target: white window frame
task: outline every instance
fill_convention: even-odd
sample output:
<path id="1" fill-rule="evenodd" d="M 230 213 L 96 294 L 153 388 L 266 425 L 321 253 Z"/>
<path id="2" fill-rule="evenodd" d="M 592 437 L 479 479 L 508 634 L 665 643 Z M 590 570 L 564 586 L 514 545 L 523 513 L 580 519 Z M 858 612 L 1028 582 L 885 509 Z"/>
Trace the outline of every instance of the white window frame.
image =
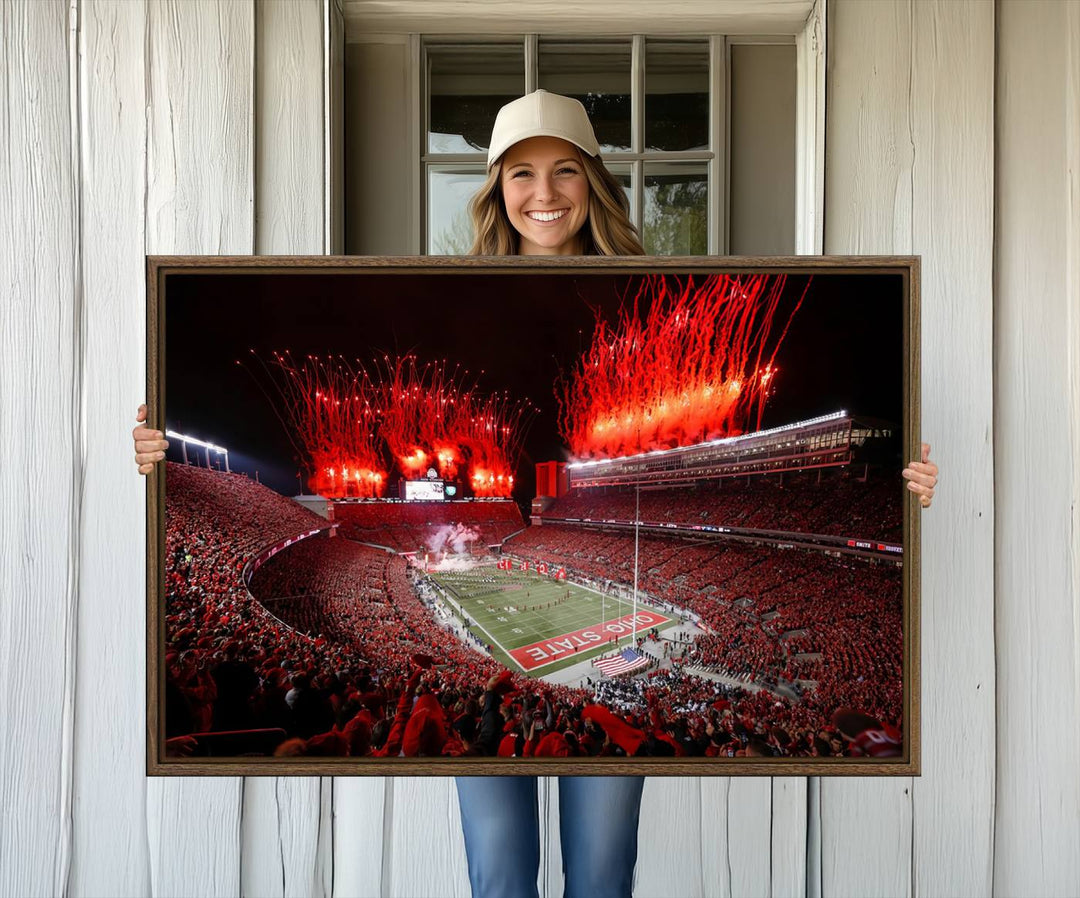
<path id="1" fill-rule="evenodd" d="M 644 163 L 653 159 L 676 162 L 682 155 L 689 161 L 707 157 L 709 208 L 708 254 L 726 256 L 729 244 L 728 233 L 729 123 L 730 47 L 737 43 L 796 44 L 796 254 L 820 254 L 823 250 L 825 82 L 825 28 L 826 0 L 817 0 L 799 32 L 759 36 L 713 35 L 709 37 L 710 120 L 709 131 L 711 151 L 703 152 L 648 154 L 640 152 L 643 139 L 643 90 L 645 38 L 676 39 L 694 35 L 661 33 L 635 34 L 632 39 L 632 153 L 612 155 L 612 161 L 633 163 L 634 207 L 631 218 L 640 225 L 644 205 L 643 176 Z M 427 154 L 427 65 L 425 41 L 492 43 L 520 39 L 524 42 L 526 92 L 536 89 L 539 36 L 562 37 L 554 29 L 525 34 L 437 34 L 437 25 L 430 35 L 409 34 L 411 79 L 410 158 L 415 160 L 411 187 L 410 222 L 414 253 L 421 253 L 429 246 L 426 171 L 427 162 L 452 163 L 476 162 L 476 155 Z M 596 34 L 567 36 L 587 40 L 626 36 Z"/>

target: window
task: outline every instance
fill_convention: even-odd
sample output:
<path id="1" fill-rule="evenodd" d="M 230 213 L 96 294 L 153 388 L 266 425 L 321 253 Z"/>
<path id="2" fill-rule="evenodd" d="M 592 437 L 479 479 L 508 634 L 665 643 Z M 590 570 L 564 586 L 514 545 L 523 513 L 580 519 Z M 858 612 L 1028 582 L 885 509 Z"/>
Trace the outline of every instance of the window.
<path id="1" fill-rule="evenodd" d="M 729 251 L 729 166 L 732 155 L 728 147 L 729 86 L 739 75 L 730 68 L 743 55 L 754 66 L 755 84 L 761 81 L 761 64 L 743 43 L 737 55 L 724 37 L 653 37 L 584 38 L 532 36 L 469 41 L 428 38 L 422 43 L 422 133 L 421 142 L 423 251 L 434 254 L 466 254 L 472 237 L 466 204 L 485 177 L 487 143 L 496 113 L 504 103 L 537 87 L 575 97 L 585 105 L 595 129 L 605 164 L 622 181 L 647 252 L 658 255 L 719 253 Z M 790 161 L 790 170 L 773 171 L 777 183 L 792 182 L 779 191 L 781 208 L 764 196 L 759 208 L 747 209 L 748 219 L 765 217 L 775 233 L 777 219 L 785 220 L 794 235 L 794 70 L 795 46 L 788 37 L 775 40 L 790 57 L 790 72 L 784 67 L 778 77 L 792 81 L 780 86 L 779 95 L 792 97 L 790 108 L 776 109 L 758 90 L 750 94 L 758 111 L 743 114 L 780 116 L 780 138 L 776 127 L 766 131 L 775 160 L 777 139 Z M 793 252 L 792 246 L 758 246 L 757 252 Z M 785 148 L 785 122 L 789 122 L 790 146 Z M 745 156 L 745 140 L 738 147 Z"/>

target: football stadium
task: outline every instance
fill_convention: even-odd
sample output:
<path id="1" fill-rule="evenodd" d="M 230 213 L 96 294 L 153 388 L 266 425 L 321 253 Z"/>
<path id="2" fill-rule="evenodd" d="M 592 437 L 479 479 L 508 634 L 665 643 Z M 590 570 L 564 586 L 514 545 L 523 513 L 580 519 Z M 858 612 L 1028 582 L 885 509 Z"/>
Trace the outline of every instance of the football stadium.
<path id="1" fill-rule="evenodd" d="M 896 756 L 903 747 L 903 501 L 897 424 L 841 410 L 760 427 L 781 347 L 759 327 L 752 338 L 767 345 L 756 366 L 704 365 L 733 339 L 722 315 L 793 317 L 808 288 L 774 283 L 749 284 L 723 277 L 651 302 L 649 314 L 627 312 L 597 321 L 559 395 L 561 452 L 524 461 L 533 406 L 416 354 L 382 357 L 376 364 L 276 353 L 249 363 L 297 452 L 305 492 L 294 496 L 210 459 L 221 448 L 175 431 L 165 474 L 165 714 L 167 743 L 201 755 L 397 757 L 809 757 Z M 689 315 L 709 324 L 696 347 L 684 334 Z M 651 376 L 640 376 L 639 345 L 648 345 Z M 657 370 L 680 372 L 676 383 L 657 386 Z"/>

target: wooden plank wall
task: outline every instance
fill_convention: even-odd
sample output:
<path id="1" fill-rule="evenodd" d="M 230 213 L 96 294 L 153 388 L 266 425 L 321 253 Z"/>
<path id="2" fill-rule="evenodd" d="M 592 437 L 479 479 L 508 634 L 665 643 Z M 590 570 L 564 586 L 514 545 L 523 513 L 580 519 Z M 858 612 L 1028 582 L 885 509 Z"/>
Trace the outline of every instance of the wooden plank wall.
<path id="1" fill-rule="evenodd" d="M 0 277 L 0 431 L 5 437 L 0 469 L 0 676 L 8 698 L 0 708 L 0 896 L 466 896 L 468 887 L 455 791 L 451 779 L 146 779 L 144 775 L 143 486 L 130 461 L 131 416 L 144 392 L 143 254 L 323 252 L 337 224 L 329 206 L 328 52 L 341 44 L 336 0 L 147 0 L 9 0 L 0 15 L 4 115 L 0 117 Z M 1080 730 L 1080 17 L 1078 4 L 831 0 L 828 11 L 825 251 L 923 255 L 922 429 L 944 471 L 941 496 L 923 522 L 923 777 L 886 780 L 651 779 L 644 790 L 637 896 L 1075 894 L 1080 874 L 1080 776 L 1068 750 Z M 544 895 L 561 895 L 556 782 L 542 782 Z"/>
<path id="2" fill-rule="evenodd" d="M 74 849 L 68 887 L 73 894 L 130 896 L 151 894 L 151 862 L 148 850 L 144 733 L 146 697 L 144 652 L 133 648 L 145 639 L 145 574 L 138 564 L 117 561 L 145 557 L 144 484 L 129 474 L 134 409 L 144 400 L 145 344 L 144 256 L 147 231 L 147 86 L 144 43 L 149 11 L 143 4 L 94 2 L 77 8 L 81 136 L 82 259 L 85 335 L 80 366 L 84 372 L 85 486 L 82 498 L 82 545 L 79 586 L 79 647 L 76 674 L 73 835 Z"/>
<path id="3" fill-rule="evenodd" d="M 258 254 L 319 254 L 327 251 L 325 227 L 325 148 L 323 10 L 319 0 L 297 3 L 286 0 L 272 0 L 254 5 L 255 38 L 251 74 L 254 84 L 253 120 L 254 146 L 254 250 Z M 332 895 L 332 781 L 328 778 L 251 778 L 244 780 L 241 814 L 240 895 L 272 898 L 297 895 L 326 897 Z"/>
<path id="4" fill-rule="evenodd" d="M 845 0 L 829 3 L 825 253 L 912 253 L 922 255 L 922 432 L 943 472 L 941 496 L 922 520 L 922 651 L 923 775 L 920 779 L 821 780 L 822 895 L 987 895 L 992 889 L 992 827 L 995 787 L 993 516 L 992 343 L 994 6 L 984 3 L 866 3 Z"/>
<path id="5" fill-rule="evenodd" d="M 0 707 L 0 885 L 5 894 L 29 896 L 56 894 L 64 885 L 72 847 L 69 828 L 79 547 L 79 497 L 83 477 L 81 395 L 82 380 L 77 365 L 82 319 L 82 296 L 78 266 L 77 138 L 66 5 L 8 4 L 0 12 L 2 111 L 0 123 L 0 363 L 0 453 L 0 672 L 6 696 Z"/>
<path id="6" fill-rule="evenodd" d="M 1080 728 L 1080 277 L 1080 11 L 1075 3 L 1005 3 L 1000 4 L 997 126 L 998 174 L 995 309 L 996 616 L 998 681 L 997 700 L 997 800 L 994 837 L 994 884 L 1000 894 L 1074 895 L 1080 893 L 1080 770 L 1070 750 L 1043 752 L 1044 739 L 1074 740 Z"/>
<path id="7" fill-rule="evenodd" d="M 146 212 L 145 252 L 152 254 L 183 253 L 246 254 L 254 251 L 254 158 L 253 135 L 254 7 L 252 3 L 192 4 L 178 0 L 147 5 L 146 72 L 148 86 Z M 146 812 L 153 894 L 227 896 L 240 894 L 244 782 L 238 777 L 206 779 L 150 779 L 148 785 Z"/>

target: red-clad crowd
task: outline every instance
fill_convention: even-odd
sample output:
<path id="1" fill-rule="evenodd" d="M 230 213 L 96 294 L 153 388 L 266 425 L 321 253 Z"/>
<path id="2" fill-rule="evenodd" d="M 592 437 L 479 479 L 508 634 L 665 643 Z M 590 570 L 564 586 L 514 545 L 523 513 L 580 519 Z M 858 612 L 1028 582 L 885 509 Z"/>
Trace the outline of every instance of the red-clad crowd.
<path id="1" fill-rule="evenodd" d="M 472 532 L 468 544 L 483 552 L 490 546 L 498 546 L 504 539 L 525 527 L 518 505 L 513 500 L 468 500 L 449 502 L 342 502 L 333 504 L 335 520 L 340 523 L 342 535 L 357 541 L 387 547 L 403 553 L 428 550 L 441 529 L 451 525 L 460 525 Z"/>
<path id="2" fill-rule="evenodd" d="M 874 470 L 863 481 L 847 471 L 790 472 L 777 476 L 713 480 L 705 487 L 641 491 L 640 496 L 640 517 L 641 521 L 691 525 L 707 525 L 889 540 L 899 540 L 902 532 L 902 502 L 906 494 L 897 471 L 894 477 Z M 601 492 L 594 490 L 574 490 L 560 498 L 544 513 L 544 517 L 633 521 L 636 497 L 632 489 Z"/>
<path id="3" fill-rule="evenodd" d="M 241 731 L 228 746 L 232 754 L 266 750 L 281 755 L 342 755 L 375 757 L 459 755 L 550 756 L 658 754 L 704 756 L 856 754 L 899 743 L 898 713 L 869 718 L 806 697 L 799 701 L 721 684 L 676 671 L 654 670 L 615 702 L 595 690 L 553 685 L 512 674 L 441 626 L 417 594 L 403 558 L 342 539 L 308 538 L 277 554 L 253 574 L 250 594 L 242 579 L 245 564 L 268 545 L 329 523 L 247 478 L 168 463 L 166 514 L 166 733 L 170 750 L 180 753 L 212 751 L 213 733 Z M 697 613 L 712 603 L 716 622 L 762 614 L 739 603 L 702 593 L 699 608 L 677 599 Z M 613 561 L 624 561 L 613 544 L 606 549 Z M 669 546 L 668 564 L 675 565 L 676 548 Z"/>
<path id="4" fill-rule="evenodd" d="M 817 684 L 803 696 L 803 704 L 824 711 L 842 706 L 858 707 L 887 720 L 898 720 L 902 703 L 902 582 L 900 569 L 890 563 L 873 564 L 823 553 L 724 543 L 692 544 L 681 538 L 640 537 L 637 544 L 639 590 L 653 599 L 692 611 L 708 634 L 697 637 L 689 659 L 694 666 L 748 681 Z M 632 584 L 636 543 L 632 535 L 577 526 L 547 524 L 527 530 L 505 545 L 516 554 L 565 566 L 570 575 Z"/>

